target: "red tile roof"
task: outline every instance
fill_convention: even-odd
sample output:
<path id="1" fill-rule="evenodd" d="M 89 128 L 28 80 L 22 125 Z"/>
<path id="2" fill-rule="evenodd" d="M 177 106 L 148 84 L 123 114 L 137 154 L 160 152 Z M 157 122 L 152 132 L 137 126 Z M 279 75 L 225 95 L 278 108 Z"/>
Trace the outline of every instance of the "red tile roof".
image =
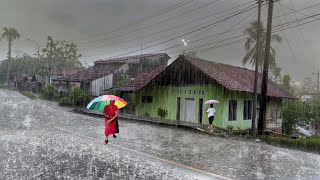
<path id="1" fill-rule="evenodd" d="M 82 77 L 83 80 L 94 80 L 111 74 L 116 70 L 121 67 L 124 63 L 113 63 L 111 64 L 105 64 L 95 65 L 85 70 Z"/>
<path id="2" fill-rule="evenodd" d="M 118 63 L 131 61 L 138 60 L 142 57 L 146 58 L 149 57 L 158 57 L 162 56 L 164 57 L 168 57 L 169 60 L 171 58 L 165 53 L 157 53 L 155 54 L 143 54 L 131 56 L 121 57 L 117 58 L 105 59 L 98 60 L 93 63 L 95 64 L 99 64 L 114 63 Z"/>
<path id="3" fill-rule="evenodd" d="M 183 61 L 190 62 L 193 66 L 201 71 L 209 77 L 227 89 L 232 91 L 236 91 L 253 93 L 254 87 L 254 71 L 244 68 L 234 66 L 195 58 L 181 56 L 175 61 Z M 165 71 L 166 66 L 162 66 L 148 74 L 142 74 L 133 81 L 129 83 L 130 86 L 134 86 L 136 91 L 148 85 L 151 80 L 156 78 L 161 72 Z M 268 96 L 275 97 L 282 97 L 293 98 L 293 96 L 288 93 L 275 83 L 269 80 L 268 83 Z M 258 93 L 260 93 L 261 85 L 261 74 L 259 74 L 258 87 Z M 174 62 L 169 66 L 173 66 L 175 64 Z"/>
<path id="4" fill-rule="evenodd" d="M 237 91 L 248 92 L 253 93 L 254 87 L 255 72 L 251 70 L 230 65 L 219 63 L 214 62 L 200 59 L 187 57 L 184 57 L 180 59 L 183 59 L 190 62 L 190 63 L 216 81 L 227 89 L 233 91 Z M 268 96 L 275 97 L 285 97 L 292 98 L 294 97 L 284 90 L 278 85 L 270 80 L 268 80 Z M 262 76 L 263 75 L 259 74 L 258 85 L 258 93 L 261 93 L 261 88 Z"/>

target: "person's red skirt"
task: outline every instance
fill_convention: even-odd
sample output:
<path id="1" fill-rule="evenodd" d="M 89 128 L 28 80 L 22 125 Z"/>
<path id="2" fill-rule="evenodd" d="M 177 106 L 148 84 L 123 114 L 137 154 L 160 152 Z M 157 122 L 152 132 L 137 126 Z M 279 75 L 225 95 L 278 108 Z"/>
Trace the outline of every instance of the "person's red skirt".
<path id="1" fill-rule="evenodd" d="M 108 126 L 107 121 L 110 120 L 106 118 L 105 121 L 105 135 L 108 136 L 108 135 L 115 134 L 116 132 L 116 119 L 114 119 Z"/>

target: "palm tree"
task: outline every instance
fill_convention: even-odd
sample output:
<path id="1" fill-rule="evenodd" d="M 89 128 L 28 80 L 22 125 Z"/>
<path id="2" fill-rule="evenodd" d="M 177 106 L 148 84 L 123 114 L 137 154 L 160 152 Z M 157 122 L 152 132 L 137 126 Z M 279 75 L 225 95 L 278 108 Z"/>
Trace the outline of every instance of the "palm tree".
<path id="1" fill-rule="evenodd" d="M 7 83 L 9 83 L 9 76 L 10 68 L 11 56 L 11 52 L 12 42 L 15 40 L 20 38 L 20 34 L 18 32 L 15 28 L 10 28 L 4 27 L 4 30 L 1 36 L 2 38 L 7 40 L 8 42 L 8 63 L 7 74 L 6 79 L 7 77 Z"/>
<path id="2" fill-rule="evenodd" d="M 255 66 L 256 60 L 256 44 L 258 28 L 258 21 L 254 21 L 250 23 L 250 26 L 245 29 L 243 33 L 249 36 L 246 38 L 245 47 L 247 53 L 243 59 L 242 61 L 243 65 L 246 65 L 247 63 L 252 64 L 253 68 Z M 259 68 L 259 72 L 262 72 L 265 52 L 264 54 L 265 48 L 266 35 L 266 31 L 261 21 L 260 24 L 260 46 L 259 44 L 260 49 L 258 66 Z M 270 51 L 270 66 L 272 67 L 276 65 L 275 59 L 276 53 L 275 51 L 271 46 Z M 282 43 L 282 37 L 274 33 L 271 37 L 271 41 L 276 41 L 274 42 Z"/>

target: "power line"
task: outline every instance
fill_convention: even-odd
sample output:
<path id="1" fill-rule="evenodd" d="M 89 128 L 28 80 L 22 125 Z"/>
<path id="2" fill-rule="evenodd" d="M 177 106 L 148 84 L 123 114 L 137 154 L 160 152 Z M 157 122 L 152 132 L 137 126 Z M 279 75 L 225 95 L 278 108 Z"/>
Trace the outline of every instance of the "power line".
<path id="1" fill-rule="evenodd" d="M 208 22 L 212 22 L 217 20 L 215 19 L 199 24 L 196 25 L 185 29 L 184 30 L 173 33 L 170 34 L 165 36 L 150 40 L 151 41 L 142 42 L 145 44 L 147 44 L 159 41 L 160 40 L 170 37 L 174 35 L 179 34 L 186 31 L 191 30 L 194 28 L 199 27 L 199 26 L 207 24 Z M 125 48 L 119 49 L 116 51 L 112 51 L 114 52 L 126 50 L 132 48 L 131 46 L 130 48 Z M 242 12 L 244 10 L 248 8 L 248 7 L 245 8 L 237 12 Z M 225 15 L 219 18 L 221 18 L 227 16 L 231 15 L 230 14 L 226 14 L 228 15 Z M 251 7 L 253 6 L 248 6 Z M 135 45 L 134 47 L 136 47 Z"/>
<path id="2" fill-rule="evenodd" d="M 259 10 L 257 10 L 242 20 L 237 23 L 232 27 L 228 29 L 227 28 L 227 32 L 231 29 L 232 29 L 238 25 L 239 24 L 243 22 L 244 21 L 253 14 L 254 14 Z M 247 27 L 249 26 L 243 26 L 245 27 L 240 27 L 240 29 L 242 29 Z M 201 51 L 200 53 L 205 53 L 209 50 L 205 51 Z M 236 32 L 234 32 L 229 35 L 230 36 L 231 36 Z M 264 8 L 266 7 L 262 7 L 261 12 Z M 249 22 L 253 19 L 251 18 L 250 18 Z M 263 4 L 260 5 L 263 6 Z M 216 39 L 215 37 L 214 41 Z"/>
<path id="3" fill-rule="evenodd" d="M 249 9 L 248 9 L 244 11 L 240 12 L 237 13 L 228 17 L 218 21 L 215 21 L 215 22 L 205 26 L 184 34 L 177 37 L 173 38 L 170 39 L 153 45 L 143 48 L 144 49 L 148 49 L 155 46 L 171 41 L 176 39 L 176 38 L 184 36 L 198 31 L 209 27 L 221 22 L 223 22 L 231 18 L 248 11 L 254 9 L 252 8 L 256 8 L 254 7 Z M 139 49 L 140 50 L 135 50 L 131 52 L 126 53 L 111 57 L 112 58 L 113 58 L 126 55 L 139 51 L 141 50 Z"/>
<path id="4" fill-rule="evenodd" d="M 284 31 L 282 27 L 279 29 L 281 29 L 280 31 L 283 35 L 286 42 L 294 58 L 292 58 L 296 61 L 295 65 L 296 64 L 298 68 L 298 70 L 301 74 L 301 71 L 302 73 L 301 68 L 299 64 L 299 61 L 298 61 L 296 56 L 291 45 L 289 40 L 286 34 L 285 29 Z M 274 12 L 275 14 L 279 14 L 277 7 L 276 7 Z M 279 18 L 279 21 L 281 25 L 282 23 L 281 18 Z M 288 21 L 286 17 L 285 19 Z M 280 1 L 279 4 L 281 5 Z"/>
<path id="5" fill-rule="evenodd" d="M 295 27 L 301 26 L 307 24 L 317 21 L 319 20 L 313 20 L 311 21 L 310 21 L 299 24 L 293 26 L 289 26 L 292 24 L 290 23 L 288 23 L 288 27 L 284 29 L 279 29 L 279 28 L 273 32 L 278 32 L 284 30 L 291 29 Z M 211 48 L 206 49 L 206 50 L 210 50 L 214 48 L 215 47 Z M 245 40 L 244 38 L 243 42 Z M 319 13 L 318 15 L 320 15 Z"/>
<path id="6" fill-rule="evenodd" d="M 212 14 L 201 18 L 199 18 L 195 20 L 190 21 L 186 23 L 166 29 L 152 33 L 148 35 L 142 36 L 144 37 L 140 37 L 130 40 L 128 40 L 118 43 L 112 45 L 117 45 L 125 43 L 130 42 L 144 38 L 145 38 L 161 33 L 168 31 L 184 26 L 201 20 L 218 15 L 219 14 L 232 10 L 248 4 L 252 2 L 248 2 L 246 3 L 245 3 L 235 7 L 215 13 Z M 111 52 L 114 52 L 127 49 L 132 48 L 132 47 L 133 46 L 122 49 L 113 51 Z M 248 6 L 249 7 L 252 5 Z"/>
<path id="7" fill-rule="evenodd" d="M 296 20 L 292 21 L 277 25 L 276 27 L 283 28 L 287 27 L 287 28 L 283 30 L 289 29 L 300 26 L 306 24 L 311 23 L 319 20 L 314 20 L 306 22 L 300 24 L 296 24 L 307 19 L 312 18 L 313 18 L 320 15 L 320 13 L 318 14 L 317 14 L 303 18 Z M 231 37 L 233 38 L 229 38 L 226 40 L 234 39 L 235 37 Z M 132 52 L 130 53 L 126 53 L 129 54 L 134 53 Z M 209 43 L 211 44 L 206 44 L 209 45 L 214 43 Z M 242 36 L 238 36 L 236 37 L 241 37 Z M 243 36 L 247 35 L 245 34 L 246 35 L 241 35 Z M 204 45 L 201 46 L 202 48 Z M 277 17 L 282 17 L 280 16 L 279 16 Z M 200 47 L 199 46 L 197 47 L 196 48 Z M 186 50 L 191 50 L 189 49 L 188 49 Z M 303 9 L 305 9 L 304 7 Z M 118 57 L 117 55 L 116 57 Z"/>
<path id="8" fill-rule="evenodd" d="M 284 30 L 291 29 L 295 27 L 296 27 L 313 22 L 317 21 L 319 20 L 314 20 L 310 21 L 303 23 L 292 26 L 289 26 L 293 24 L 290 22 L 284 23 L 285 25 L 286 23 L 288 27 L 286 28 L 284 28 L 283 24 L 279 25 L 275 26 L 278 28 L 273 32 L 278 32 Z M 229 45 L 234 44 L 245 41 L 246 39 L 247 38 L 243 38 L 241 39 L 226 43 L 222 45 L 218 45 L 208 48 L 209 49 L 213 49 L 219 47 L 223 47 Z M 243 34 L 238 36 L 232 37 L 219 41 L 218 42 L 223 42 L 227 40 L 235 39 L 240 37 L 250 35 L 248 34 Z M 217 42 L 212 42 L 214 43 L 210 43 L 206 44 L 191 48 L 185 50 L 185 51 L 190 50 L 197 48 L 206 46 L 211 45 L 217 43 Z M 315 16 L 320 16 L 320 13 L 311 17 L 310 15 L 309 18 L 311 18 Z M 177 51 L 172 53 L 170 54 L 173 54 L 178 53 L 183 51 Z M 299 21 L 296 22 L 300 22 L 300 19 Z"/>
<path id="9" fill-rule="evenodd" d="M 151 27 L 158 26 L 158 25 L 176 18 L 182 16 L 186 14 L 194 11 L 209 5 L 214 3 L 220 0 L 216 0 L 211 2 L 210 2 L 204 5 L 191 10 L 178 15 L 162 21 L 142 28 L 131 31 L 124 33 L 113 36 L 106 38 L 96 40 L 92 41 L 90 41 L 83 43 L 79 43 L 82 44 L 90 44 L 98 41 L 105 40 L 113 39 L 114 38 L 119 37 L 132 33 L 137 32 L 142 30 L 147 29 Z"/>
<path id="10" fill-rule="evenodd" d="M 291 8 L 284 5 L 279 2 L 279 5 L 288 9 L 294 12 L 294 13 L 298 13 L 304 16 L 309 16 L 311 15 L 307 15 L 303 13 L 301 13 L 301 12 Z M 320 18 L 314 18 L 319 20 L 320 20 Z"/>
<path id="11" fill-rule="evenodd" d="M 214 35 L 208 36 L 192 41 L 192 43 L 193 43 L 204 40 L 208 40 L 208 38 L 215 37 L 217 37 L 211 40 L 213 41 L 222 36 L 218 36 L 220 35 L 226 34 L 229 32 L 235 31 L 229 36 L 231 36 L 236 32 L 238 32 L 234 30 L 236 30 L 244 28 L 245 27 L 241 27 L 236 29 L 233 28 L 235 27 L 257 12 L 257 11 L 254 12 L 247 16 L 243 19 L 241 20 L 233 26 L 225 31 L 226 32 L 219 33 Z M 174 47 L 176 47 L 181 44 L 177 44 L 175 45 L 163 50 L 162 51 L 173 48 Z M 189 38 L 187 39 L 193 39 L 191 38 L 196 37 L 196 35 Z"/>
<path id="12" fill-rule="evenodd" d="M 198 25 L 194 26 L 190 28 L 188 28 L 182 31 L 171 34 L 164 37 L 159 38 L 151 40 L 152 41 L 144 42 L 145 43 L 151 43 L 151 42 L 163 39 L 167 37 L 169 37 L 173 35 L 178 34 L 189 29 L 192 29 L 194 27 L 198 27 Z M 315 7 L 320 5 L 320 3 L 313 5 L 297 10 L 299 11 L 303 11 L 307 9 Z M 116 51 L 126 50 L 131 48 L 133 47 L 128 47 L 130 48 L 124 48 L 113 51 L 111 52 L 118 52 Z M 292 14 L 294 12 L 290 12 L 291 13 L 284 14 L 273 18 L 276 18 Z M 250 7 L 252 6 L 248 6 L 247 8 Z M 201 24 L 205 24 L 207 23 L 203 23 Z M 224 17 L 223 15 L 222 17 Z M 209 22 L 211 22 L 210 20 Z M 134 47 L 136 47 L 135 45 Z"/>
<path id="13" fill-rule="evenodd" d="M 178 8 L 195 0 L 184 0 L 184 1 L 177 3 L 172 6 L 161 11 L 152 15 L 146 17 L 136 21 L 128 25 L 124 25 L 120 27 L 114 29 L 106 33 L 100 33 L 93 36 L 100 36 L 110 34 L 117 31 L 128 28 L 132 26 L 136 25 L 140 23 L 148 20 L 161 15 L 170 11 Z M 80 39 L 79 41 L 81 41 L 83 39 L 89 38 L 92 36 L 88 36 L 88 37 Z"/>

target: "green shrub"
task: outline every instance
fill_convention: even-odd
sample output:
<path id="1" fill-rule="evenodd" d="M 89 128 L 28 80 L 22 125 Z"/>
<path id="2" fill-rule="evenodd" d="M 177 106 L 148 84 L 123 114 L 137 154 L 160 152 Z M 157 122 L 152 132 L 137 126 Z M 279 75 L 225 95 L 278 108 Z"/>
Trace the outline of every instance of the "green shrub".
<path id="1" fill-rule="evenodd" d="M 75 88 L 75 89 L 71 91 L 69 96 L 72 101 L 73 105 L 82 106 L 83 106 L 87 103 L 89 99 L 89 95 L 85 92 L 79 88 Z"/>
<path id="2" fill-rule="evenodd" d="M 7 85 L 3 83 L 0 83 L 0 88 L 7 88 Z"/>
<path id="3" fill-rule="evenodd" d="M 28 91 L 23 91 L 25 92 L 19 92 L 30 99 L 32 99 L 32 100 L 36 99 L 36 97 L 33 93 Z"/>
<path id="4" fill-rule="evenodd" d="M 72 101 L 70 97 L 64 97 L 59 100 L 59 105 L 62 106 L 69 106 L 73 105 Z"/>
<path id="5" fill-rule="evenodd" d="M 46 99 L 47 99 L 51 100 L 55 98 L 54 93 L 55 95 L 55 90 L 53 86 L 53 85 L 50 84 L 48 85 L 44 88 L 42 92 L 42 96 Z"/>
<path id="6" fill-rule="evenodd" d="M 144 116 L 149 117 L 150 117 L 150 114 L 147 112 L 145 112 Z"/>
<path id="7" fill-rule="evenodd" d="M 311 151 L 320 152 L 320 136 L 307 137 L 305 138 L 293 139 L 289 137 L 281 137 L 265 136 L 261 136 L 260 139 L 270 144 L 277 145 L 284 147 L 288 147 L 297 149 Z"/>
<path id="8" fill-rule="evenodd" d="M 229 125 L 226 127 L 228 131 L 233 131 L 233 126 Z"/>
<path id="9" fill-rule="evenodd" d="M 160 118 L 164 118 L 168 116 L 168 111 L 166 109 L 158 108 L 157 113 L 157 114 Z"/>

